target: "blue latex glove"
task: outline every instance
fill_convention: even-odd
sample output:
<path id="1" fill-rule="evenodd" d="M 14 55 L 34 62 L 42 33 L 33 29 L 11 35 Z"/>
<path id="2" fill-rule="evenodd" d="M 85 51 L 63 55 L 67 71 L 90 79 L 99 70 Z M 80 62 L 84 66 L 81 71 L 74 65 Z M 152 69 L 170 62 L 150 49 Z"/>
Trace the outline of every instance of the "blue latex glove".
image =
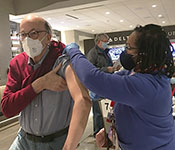
<path id="1" fill-rule="evenodd" d="M 71 50 L 70 49 L 74 48 L 79 49 L 79 46 L 75 43 L 70 43 L 72 44 L 68 44 L 63 51 L 63 53 L 67 53 Z"/>

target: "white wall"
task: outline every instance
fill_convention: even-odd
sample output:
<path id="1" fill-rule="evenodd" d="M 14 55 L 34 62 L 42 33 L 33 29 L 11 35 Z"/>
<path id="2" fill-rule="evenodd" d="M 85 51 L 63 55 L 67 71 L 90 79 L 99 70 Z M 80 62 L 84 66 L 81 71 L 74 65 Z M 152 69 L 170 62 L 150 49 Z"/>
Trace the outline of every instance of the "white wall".
<path id="1" fill-rule="evenodd" d="M 6 83 L 7 75 L 7 70 L 9 63 L 9 62 L 11 58 L 11 46 L 10 31 L 9 14 L 7 13 L 0 13 L 0 21 L 1 19 L 0 26 L 0 85 L 2 85 Z"/>
<path id="2" fill-rule="evenodd" d="M 84 45 L 82 37 L 81 39 L 80 36 L 83 37 L 85 38 L 83 39 L 91 39 L 89 38 L 93 39 L 94 37 L 94 35 L 89 33 L 82 32 L 77 30 L 70 30 L 68 31 L 62 31 L 61 34 L 61 39 L 63 40 L 61 40 L 64 44 L 68 45 L 67 44 L 73 43 L 77 43 L 80 47 L 80 51 L 81 50 L 83 54 L 84 52 Z"/>
<path id="3" fill-rule="evenodd" d="M 4 13 L 14 13 L 15 12 L 14 9 L 13 4 L 13 0 L 0 0 L 0 14 L 2 15 Z"/>
<path id="4" fill-rule="evenodd" d="M 62 31 L 61 34 L 61 38 L 63 43 L 67 45 L 68 44 L 73 43 L 71 42 L 76 42 L 75 37 L 75 31 L 74 30 L 70 30 L 68 31 Z"/>
<path id="5" fill-rule="evenodd" d="M 81 52 L 84 54 L 84 42 L 83 41 L 79 41 L 79 44 Z"/>

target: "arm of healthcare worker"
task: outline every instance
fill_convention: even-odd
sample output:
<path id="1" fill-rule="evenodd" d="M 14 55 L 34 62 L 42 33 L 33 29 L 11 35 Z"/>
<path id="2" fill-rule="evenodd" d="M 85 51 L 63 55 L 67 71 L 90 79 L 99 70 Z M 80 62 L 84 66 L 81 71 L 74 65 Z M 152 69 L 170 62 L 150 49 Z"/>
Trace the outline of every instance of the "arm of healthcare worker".
<path id="1" fill-rule="evenodd" d="M 68 88 L 72 97 L 74 101 L 73 111 L 68 134 L 63 150 L 76 150 L 76 148 L 82 136 L 86 126 L 88 119 L 89 114 L 91 107 L 91 102 L 88 93 L 87 89 L 83 86 L 77 77 L 73 70 L 71 65 L 68 65 L 65 71 L 65 76 Z"/>
<path id="2" fill-rule="evenodd" d="M 100 95 L 109 99 L 114 100 L 121 103 L 133 106 L 141 105 L 144 102 L 139 99 L 146 100 L 144 97 L 146 95 L 147 98 L 151 98 L 153 97 L 156 90 L 155 88 L 154 90 L 151 84 L 149 84 L 149 80 L 143 80 L 142 75 L 135 74 L 131 75 L 125 75 L 113 74 L 105 73 L 96 68 L 95 66 L 91 64 L 81 52 L 75 44 L 71 44 L 67 46 L 66 46 L 65 50 L 70 57 L 72 64 L 73 68 L 81 82 L 85 87 L 99 95 Z M 147 88 L 146 92 L 145 90 L 145 85 Z"/>

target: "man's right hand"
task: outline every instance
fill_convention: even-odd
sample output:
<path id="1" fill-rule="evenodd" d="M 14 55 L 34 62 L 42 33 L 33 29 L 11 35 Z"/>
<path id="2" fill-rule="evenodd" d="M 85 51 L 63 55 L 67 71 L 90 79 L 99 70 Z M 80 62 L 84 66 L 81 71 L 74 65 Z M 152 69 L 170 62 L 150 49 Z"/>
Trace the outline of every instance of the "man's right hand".
<path id="1" fill-rule="evenodd" d="M 110 73 L 114 73 L 116 71 L 120 70 L 121 66 L 122 65 L 119 65 L 115 66 L 111 66 L 107 67 L 108 72 Z"/>
<path id="2" fill-rule="evenodd" d="M 48 73 L 34 81 L 32 84 L 32 86 L 34 90 L 36 93 L 40 93 L 42 90 L 46 89 L 48 90 L 60 92 L 65 90 L 67 89 L 67 85 L 65 80 L 60 76 L 56 74 L 61 67 L 61 65 L 60 63 L 57 67 Z"/>
<path id="3" fill-rule="evenodd" d="M 107 70 L 109 73 L 113 73 L 114 71 L 114 67 L 110 66 L 108 68 L 107 66 Z"/>

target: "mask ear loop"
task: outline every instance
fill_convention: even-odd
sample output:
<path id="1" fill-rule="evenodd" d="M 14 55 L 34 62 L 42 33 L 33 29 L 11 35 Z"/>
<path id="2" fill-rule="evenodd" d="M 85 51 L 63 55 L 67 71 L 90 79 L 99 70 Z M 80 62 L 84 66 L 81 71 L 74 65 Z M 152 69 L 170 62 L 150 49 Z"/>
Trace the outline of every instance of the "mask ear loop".
<path id="1" fill-rule="evenodd" d="M 44 37 L 39 41 L 42 42 L 48 34 L 47 32 Z"/>
<path id="2" fill-rule="evenodd" d="M 45 39 L 48 34 L 47 32 L 45 35 L 40 41 L 41 42 Z M 48 44 L 44 47 L 43 45 L 43 49 L 47 47 L 48 45 Z"/>

